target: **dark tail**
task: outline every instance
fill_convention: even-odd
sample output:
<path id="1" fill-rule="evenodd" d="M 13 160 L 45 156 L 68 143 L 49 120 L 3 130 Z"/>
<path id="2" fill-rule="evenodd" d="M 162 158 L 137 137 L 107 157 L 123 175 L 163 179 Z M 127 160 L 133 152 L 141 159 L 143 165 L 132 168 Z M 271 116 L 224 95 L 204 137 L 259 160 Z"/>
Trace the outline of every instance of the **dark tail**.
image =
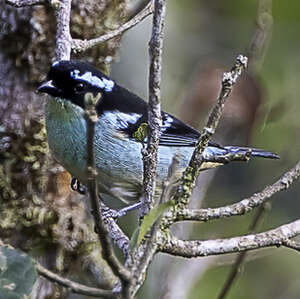
<path id="1" fill-rule="evenodd" d="M 225 146 L 224 149 L 228 150 L 229 153 L 235 154 L 243 154 L 250 153 L 250 156 L 257 157 L 268 158 L 273 159 L 277 159 L 281 158 L 275 153 L 259 149 L 253 148 L 242 147 L 234 146 Z"/>

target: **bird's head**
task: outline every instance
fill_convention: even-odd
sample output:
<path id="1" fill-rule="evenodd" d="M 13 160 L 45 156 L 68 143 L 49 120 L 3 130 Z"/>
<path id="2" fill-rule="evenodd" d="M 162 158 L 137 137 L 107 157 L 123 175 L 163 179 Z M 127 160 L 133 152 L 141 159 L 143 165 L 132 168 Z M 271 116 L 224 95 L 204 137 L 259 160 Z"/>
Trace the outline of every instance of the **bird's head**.
<path id="1" fill-rule="evenodd" d="M 63 99 L 68 100 L 77 105 L 84 107 L 84 95 L 89 92 L 95 95 L 100 92 L 104 94 L 112 92 L 115 86 L 115 82 L 109 78 L 89 63 L 69 60 L 61 60 L 53 63 L 47 77 L 47 81 L 40 85 L 37 90 L 39 92 L 46 93 L 54 97 L 58 97 Z"/>

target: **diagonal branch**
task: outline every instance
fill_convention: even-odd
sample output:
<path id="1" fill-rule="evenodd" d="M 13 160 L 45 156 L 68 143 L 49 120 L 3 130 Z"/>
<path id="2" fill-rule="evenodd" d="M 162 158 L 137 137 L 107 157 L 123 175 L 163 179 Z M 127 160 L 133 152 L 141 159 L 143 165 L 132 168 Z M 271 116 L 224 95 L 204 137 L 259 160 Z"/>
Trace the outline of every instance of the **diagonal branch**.
<path id="1" fill-rule="evenodd" d="M 123 253 L 125 257 L 128 257 L 130 249 L 130 241 L 128 237 L 127 237 L 119 226 L 116 222 L 114 218 L 111 214 L 111 209 L 106 206 L 102 202 L 100 203 L 101 207 L 101 213 L 103 220 L 103 221 L 107 228 L 110 237 L 115 244 Z M 115 212 L 117 211 L 112 211 Z"/>
<path id="2" fill-rule="evenodd" d="M 210 139 L 214 133 L 216 129 L 222 114 L 226 99 L 227 99 L 231 92 L 235 83 L 236 83 L 242 72 L 247 66 L 247 57 L 239 55 L 236 60 L 235 64 L 231 71 L 223 74 L 222 84 L 222 88 L 220 93 L 218 99 L 217 103 L 211 112 L 208 119 L 207 123 L 202 132 L 192 156 L 188 166 L 184 172 L 182 176 L 180 184 L 174 197 L 174 199 L 180 206 L 185 207 L 188 202 L 190 197 L 200 170 L 201 166 L 204 161 L 202 154 L 208 143 Z"/>
<path id="3" fill-rule="evenodd" d="M 75 282 L 68 279 L 62 277 L 48 270 L 39 264 L 36 264 L 36 269 L 38 274 L 44 277 L 53 282 L 63 286 L 69 289 L 74 293 L 90 296 L 105 298 L 114 298 L 114 294 L 112 291 L 89 287 Z"/>
<path id="4" fill-rule="evenodd" d="M 173 207 L 168 215 L 162 219 L 161 229 L 166 230 L 171 226 L 178 217 L 177 213 L 186 207 L 190 198 L 202 165 L 205 161 L 202 154 L 208 144 L 209 141 L 216 129 L 222 114 L 225 103 L 233 88 L 233 86 L 237 81 L 243 71 L 247 66 L 247 57 L 239 54 L 231 71 L 223 74 L 222 83 L 222 87 L 216 104 L 210 114 L 206 125 L 202 131 L 188 166 L 183 173 L 179 183 L 179 185 L 173 198 L 177 204 Z"/>
<path id="5" fill-rule="evenodd" d="M 76 53 L 82 52 L 113 38 L 122 34 L 126 31 L 130 29 L 141 22 L 148 16 L 153 13 L 153 2 L 154 1 L 150 0 L 150 2 L 148 3 L 144 9 L 143 9 L 135 16 L 127 22 L 122 25 L 118 28 L 107 33 L 99 37 L 89 40 L 72 39 L 72 51 Z"/>
<path id="6" fill-rule="evenodd" d="M 148 120 L 149 133 L 148 136 L 147 148 L 143 150 L 143 163 L 144 167 L 143 190 L 143 194 L 142 198 L 143 204 L 141 210 L 141 218 L 148 212 L 153 204 L 153 199 L 155 191 L 156 179 L 157 160 L 161 123 L 161 107 L 160 103 L 161 93 L 160 89 L 161 79 L 163 36 L 163 31 L 164 27 L 166 6 L 164 0 L 155 0 L 152 32 L 152 36 L 149 45 L 150 66 L 149 73 L 149 97 Z"/>
<path id="7" fill-rule="evenodd" d="M 267 201 L 271 197 L 276 193 L 288 189 L 292 183 L 300 177 L 300 160 L 294 167 L 287 172 L 278 180 L 272 185 L 266 187 L 260 192 L 256 193 L 250 197 L 239 202 L 234 204 L 218 208 L 197 209 L 193 210 L 185 209 L 181 211 L 178 211 L 176 221 L 209 221 L 209 220 L 242 215 L 249 212 L 255 208 L 261 205 Z"/>
<path id="8" fill-rule="evenodd" d="M 170 237 L 166 240 L 163 239 L 159 240 L 160 244 L 159 248 L 161 252 L 183 257 L 190 258 L 238 252 L 268 247 L 285 245 L 286 240 L 290 239 L 300 234 L 300 219 L 295 221 L 281 226 L 277 228 L 261 233 L 225 239 L 221 239 L 202 241 L 198 240 L 192 241 L 185 241 Z"/>

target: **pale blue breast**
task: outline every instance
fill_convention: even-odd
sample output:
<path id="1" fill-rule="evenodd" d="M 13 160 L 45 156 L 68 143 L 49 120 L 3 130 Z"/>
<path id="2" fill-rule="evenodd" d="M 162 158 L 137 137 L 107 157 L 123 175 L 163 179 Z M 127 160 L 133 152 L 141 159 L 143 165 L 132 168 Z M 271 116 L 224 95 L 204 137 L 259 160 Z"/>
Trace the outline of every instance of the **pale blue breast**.
<path id="1" fill-rule="evenodd" d="M 95 160 L 99 176 L 98 178 L 100 192 L 114 196 L 126 201 L 134 200 L 140 191 L 142 182 L 143 172 L 143 168 L 141 152 L 142 147 L 140 143 L 127 139 L 114 129 L 115 125 L 109 115 L 102 114 L 96 126 L 95 145 Z M 75 177 L 85 184 L 87 178 L 86 167 L 86 126 L 84 118 L 84 110 L 67 101 L 56 99 L 49 99 L 46 108 L 46 124 L 49 146 L 55 158 Z M 172 163 L 173 156 L 180 151 L 180 156 L 179 169 L 186 167 L 194 148 L 188 147 L 172 147 L 160 146 L 158 154 L 158 186 L 167 178 L 169 165 Z"/>

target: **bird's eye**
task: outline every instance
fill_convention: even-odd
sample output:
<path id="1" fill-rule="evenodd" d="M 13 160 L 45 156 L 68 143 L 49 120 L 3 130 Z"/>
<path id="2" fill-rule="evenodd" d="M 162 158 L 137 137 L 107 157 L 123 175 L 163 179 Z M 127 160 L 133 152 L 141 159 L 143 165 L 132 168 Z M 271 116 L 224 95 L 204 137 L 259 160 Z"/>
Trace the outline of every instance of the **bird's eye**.
<path id="1" fill-rule="evenodd" d="M 75 85 L 74 90 L 76 93 L 83 91 L 84 87 L 84 84 L 83 83 L 79 83 Z"/>

